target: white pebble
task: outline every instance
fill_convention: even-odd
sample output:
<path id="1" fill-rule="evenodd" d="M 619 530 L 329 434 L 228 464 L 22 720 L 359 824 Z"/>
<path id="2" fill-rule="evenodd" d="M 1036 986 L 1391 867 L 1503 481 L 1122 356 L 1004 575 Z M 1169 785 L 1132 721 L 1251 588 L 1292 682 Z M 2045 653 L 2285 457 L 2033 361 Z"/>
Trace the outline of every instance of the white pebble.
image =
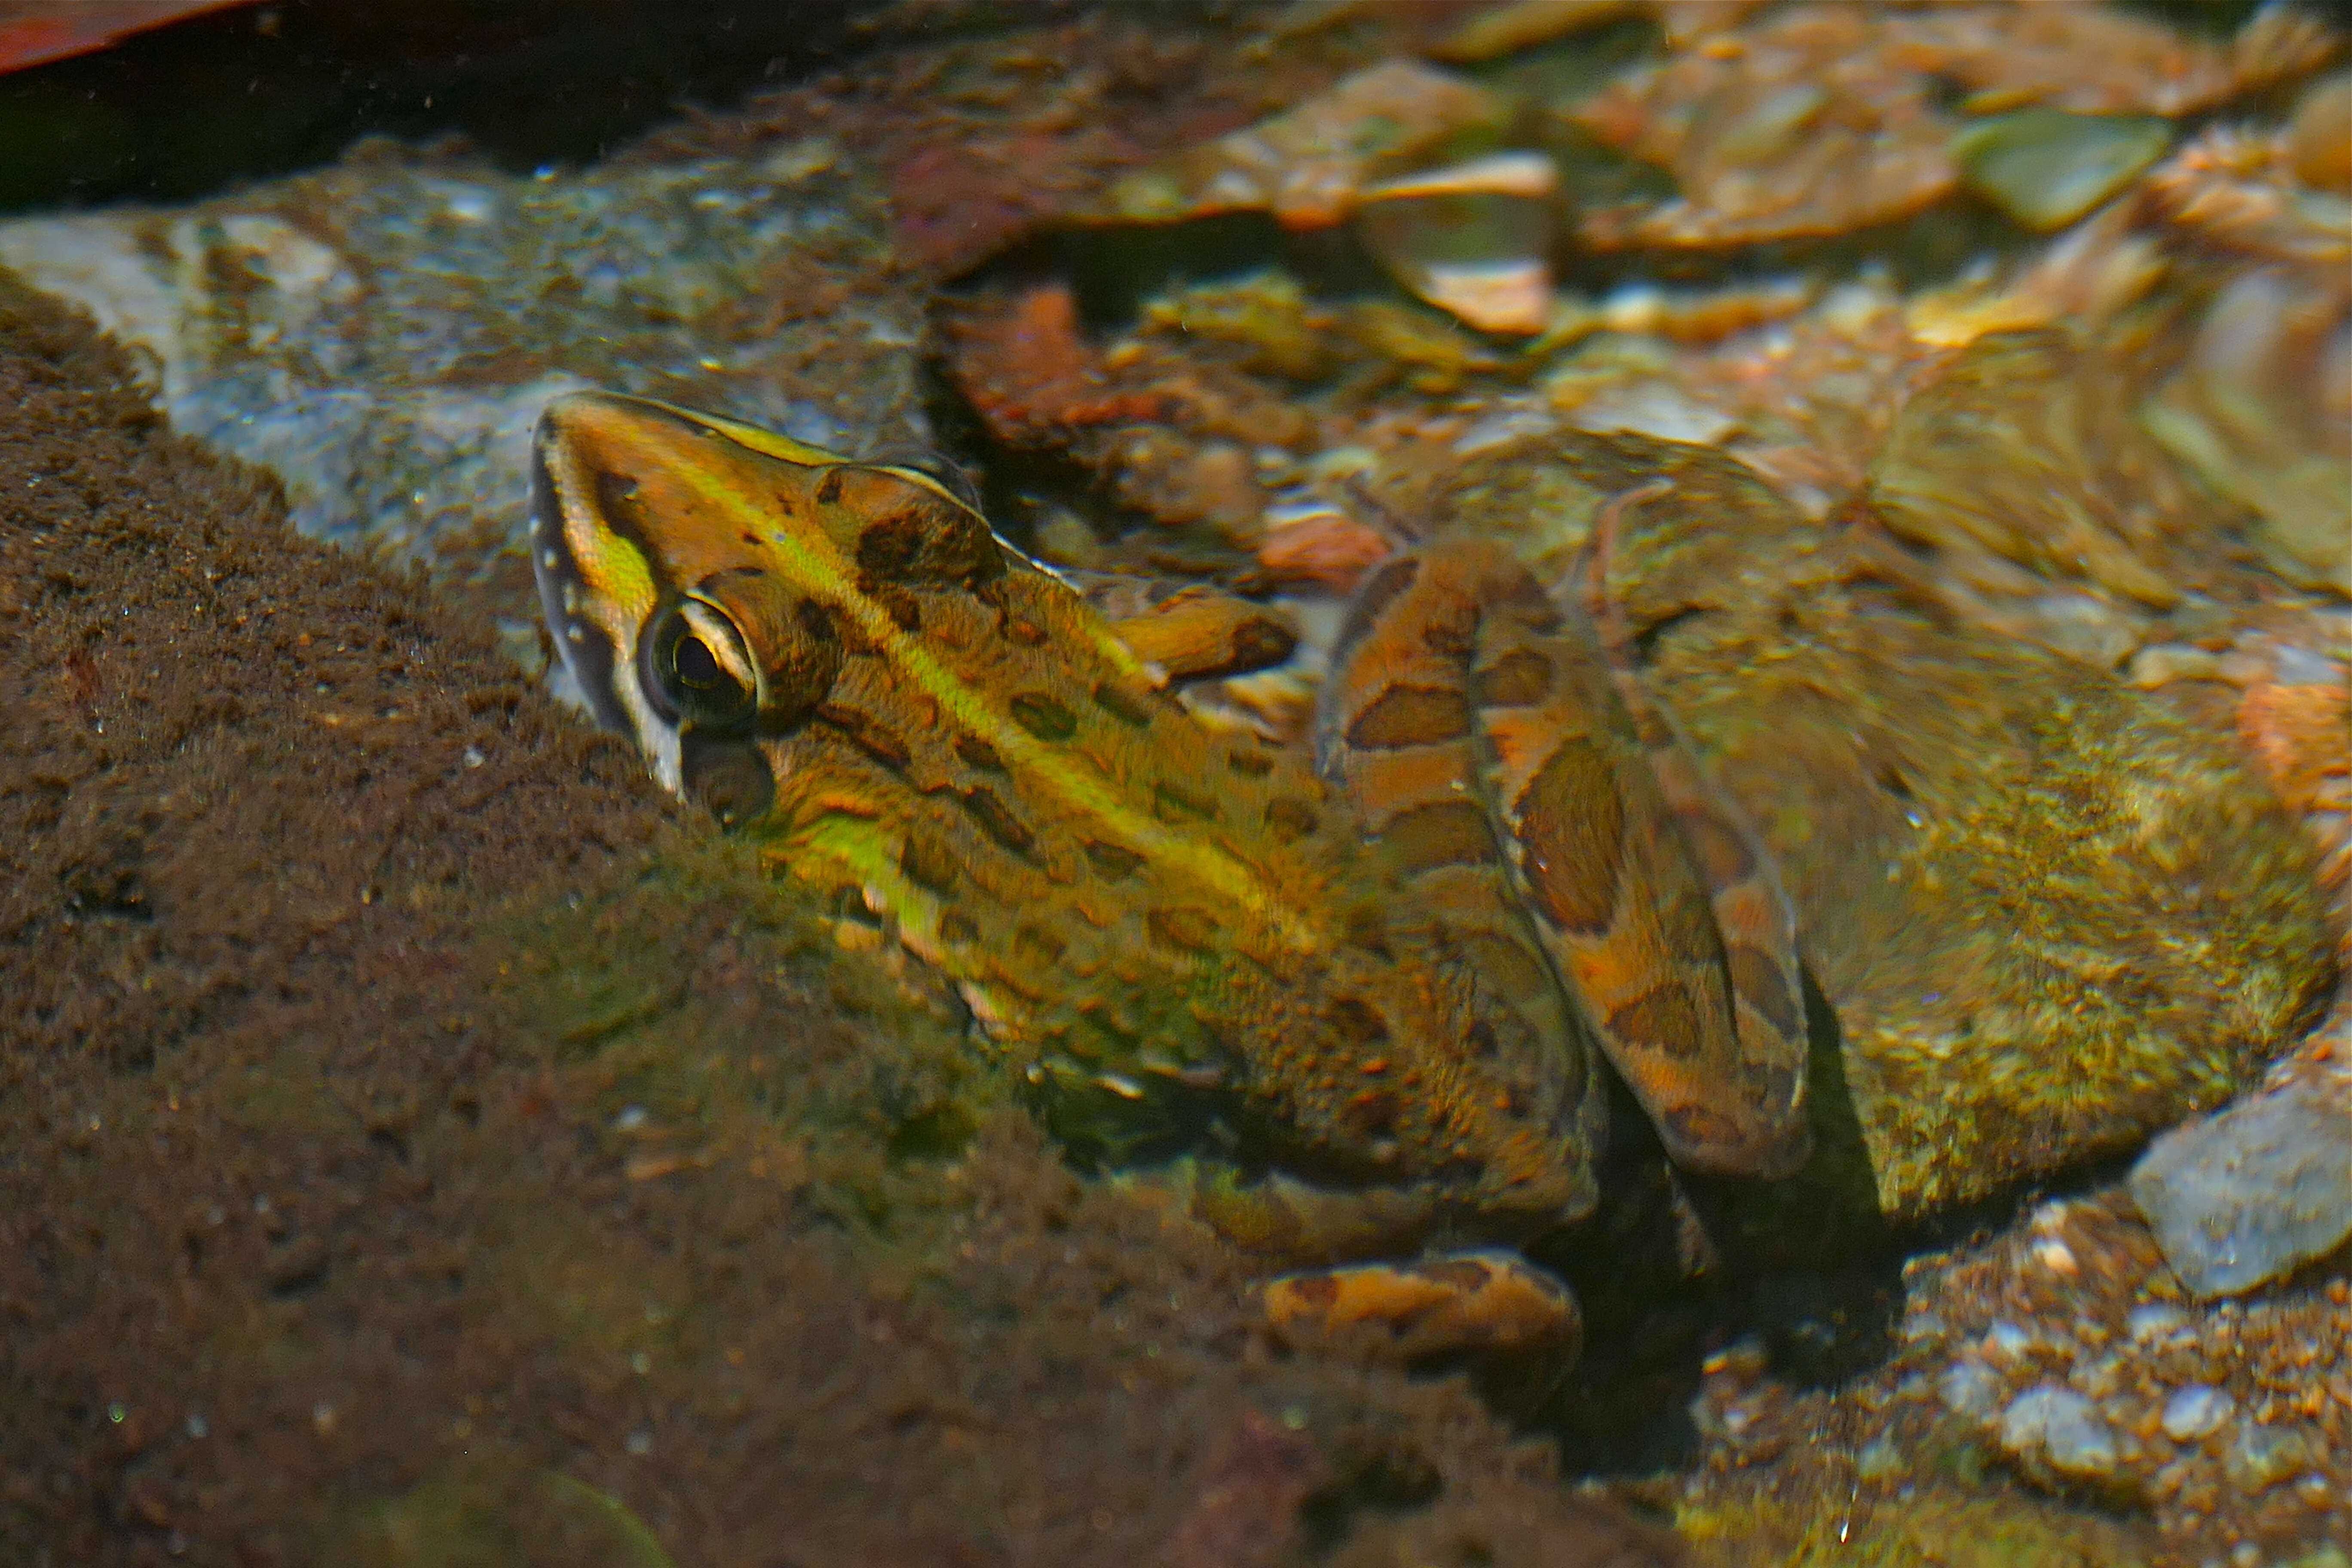
<path id="1" fill-rule="evenodd" d="M 2211 1385 L 2193 1384 L 2179 1389 L 2167 1402 L 2160 1420 L 2164 1432 L 2176 1442 L 2191 1442 L 2216 1430 L 2232 1415 L 2235 1403 L 2227 1393 Z"/>
<path id="2" fill-rule="evenodd" d="M 2012 1452 L 2024 1455 L 2039 1446 L 2053 1468 L 2073 1475 L 2101 1476 L 2113 1473 L 2118 1458 L 2114 1434 L 2090 1401 L 2063 1385 L 2044 1383 L 2016 1397 L 2001 1415 L 2000 1440 Z"/>
<path id="3" fill-rule="evenodd" d="M 1979 1360 L 1966 1359 L 1955 1363 L 1943 1373 L 1938 1391 L 1942 1403 L 1956 1413 L 1979 1420 L 1991 1415 L 2000 1393 L 2000 1378 L 1992 1369 Z"/>

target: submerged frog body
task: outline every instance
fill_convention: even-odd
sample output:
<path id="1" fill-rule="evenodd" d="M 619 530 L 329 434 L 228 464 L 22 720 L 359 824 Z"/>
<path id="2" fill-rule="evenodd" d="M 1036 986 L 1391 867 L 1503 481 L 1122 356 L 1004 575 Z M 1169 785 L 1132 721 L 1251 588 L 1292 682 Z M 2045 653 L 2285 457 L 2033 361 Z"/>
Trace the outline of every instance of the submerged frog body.
<path id="1" fill-rule="evenodd" d="M 1805 1157 L 1803 1030 L 1787 913 L 1754 837 L 1714 811 L 1695 770 L 1650 771 L 1670 741 L 1580 625 L 1496 546 L 1459 542 L 1406 555 L 1379 573 L 1355 603 L 1323 726 L 1324 779 L 1287 749 L 1199 721 L 1076 592 L 1002 544 L 956 489 L 918 468 L 859 463 L 737 423 L 601 394 L 552 405 L 539 434 L 533 545 L 549 623 L 581 688 L 605 722 L 635 737 L 665 785 L 713 802 L 783 875 L 870 918 L 954 982 L 984 1027 L 1048 1091 L 1057 1126 L 1089 1130 L 1112 1156 L 1171 1154 L 1211 1127 L 1244 1163 L 1382 1195 L 1374 1205 L 1453 1235 L 1527 1234 L 1588 1211 L 1605 1110 L 1595 1045 L 1624 1073 L 1678 1162 L 1729 1174 L 1783 1174 Z"/>

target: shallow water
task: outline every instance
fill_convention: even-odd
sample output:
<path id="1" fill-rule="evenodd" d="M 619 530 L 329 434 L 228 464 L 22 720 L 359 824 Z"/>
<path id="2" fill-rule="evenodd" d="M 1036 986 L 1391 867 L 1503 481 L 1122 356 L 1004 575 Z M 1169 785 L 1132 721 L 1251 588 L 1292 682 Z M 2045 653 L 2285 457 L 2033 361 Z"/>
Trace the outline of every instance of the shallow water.
<path id="1" fill-rule="evenodd" d="M 2184 40 L 2163 69 L 2080 68 L 2067 109 L 2153 115 L 2174 150 L 2046 237 L 1910 156 L 2088 37 L 1939 57 L 1984 102 L 1951 103 L 1890 65 L 1835 89 L 1886 113 L 1879 133 L 1835 143 L 1816 110 L 1749 124 L 1731 170 L 1869 169 L 1779 235 L 1636 133 L 1680 69 L 1709 115 L 1750 114 L 1727 29 L 1876 26 L 1859 8 L 1645 15 L 1469 59 L 1458 10 L 1080 13 L 894 6 L 864 30 L 722 16 L 667 30 L 619 5 L 494 28 L 431 7 L 364 26 L 330 7 L 244 8 L 0 82 L 0 110 L 56 136 L 55 184 L 13 192 L 0 255 L 120 334 L 128 354 L 11 280 L 0 299 L 0 588 L 6 1020 L 0 1026 L 0 1299 L 8 1311 L 0 1541 L 26 1562 L 1892 1562 L 1982 1539 L 1989 1562 L 2317 1563 L 2352 1526 L 2352 1293 L 2341 1248 L 2242 1302 L 2189 1300 L 2118 1179 L 2146 1133 L 2278 1074 L 2332 1093 L 2343 1028 L 2314 1034 L 2343 936 L 2345 606 L 2307 510 L 2340 453 L 2330 259 L 2339 195 L 2276 208 L 2317 57 L 2242 82 Z M 939 977 L 835 907 L 793 897 L 549 692 L 521 539 L 524 431 L 552 391 L 593 383 L 722 410 L 861 453 L 930 443 L 976 472 L 1001 527 L 1070 567 L 1240 587 L 1306 628 L 1298 662 L 1192 694 L 1242 723 L 1295 737 L 1345 591 L 1401 534 L 1466 516 L 1566 583 L 1606 495 L 1663 471 L 1711 503 L 1638 511 L 1617 593 L 1659 685 L 1788 867 L 1809 931 L 1822 1138 L 1847 1163 L 1766 1193 L 1670 1176 L 1626 1100 L 1598 1219 L 1535 1247 L 1585 1299 L 1583 1357 L 1407 1363 L 1362 1341 L 1299 1349 L 1262 1321 L 1252 1258 L 1068 1165 Z M 1332 223 L 1216 180 L 1235 133 L 1398 58 L 1470 85 L 1418 163 L 1539 150 L 1566 204 L 1532 241 L 1519 171 L 1421 211 L 1391 167 L 1323 169 L 1318 192 L 1391 210 Z M 1542 284 L 1543 331 L 1475 331 L 1429 263 L 1466 260 Z M 2245 489 L 2257 427 L 2317 487 Z M 367 148 L 322 170 L 362 130 L 420 140 L 455 127 L 478 147 Z M 2220 123 L 2281 138 L 2275 155 L 2193 140 Z M 1192 224 L 1129 222 L 1141 199 L 1203 204 Z M 2184 1439 L 2167 1414 L 2191 1394 L 2222 1419 Z M 1549 441 L 1572 462 L 1504 465 Z"/>

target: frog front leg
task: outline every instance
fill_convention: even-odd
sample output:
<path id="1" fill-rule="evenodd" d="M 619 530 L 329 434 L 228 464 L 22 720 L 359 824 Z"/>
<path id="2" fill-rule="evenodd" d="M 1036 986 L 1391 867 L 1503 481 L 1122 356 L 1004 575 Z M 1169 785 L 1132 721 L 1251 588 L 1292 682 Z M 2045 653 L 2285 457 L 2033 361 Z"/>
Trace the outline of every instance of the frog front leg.
<path id="1" fill-rule="evenodd" d="M 1109 1179 L 1139 1202 L 1207 1226 L 1234 1248 L 1283 1270 L 1258 1286 L 1268 1325 L 1291 1343 L 1370 1334 L 1406 1358 L 1468 1352 L 1543 1352 L 1572 1361 L 1582 1326 L 1574 1297 L 1558 1279 L 1506 1247 L 1429 1247 L 1438 1237 L 1515 1235 L 1586 1212 L 1595 1198 L 1586 1155 L 1601 1142 L 1591 1040 L 1565 1002 L 1482 830 L 1474 854 L 1453 856 L 1460 834 L 1432 821 L 1417 834 L 1393 829 L 1354 923 L 1393 958 L 1391 974 L 1346 973 L 1336 990 L 1374 999 L 1377 1012 L 1413 1022 L 1422 1036 L 1455 1036 L 1476 1042 L 1489 1070 L 1456 1075 L 1398 1064 L 1412 1093 L 1509 1099 L 1525 1113 L 1550 1105 L 1551 1117 L 1522 1155 L 1515 1192 L 1495 1205 L 1540 1208 L 1541 1219 L 1501 1220 L 1435 1184 L 1323 1186 L 1275 1171 L 1247 1176 L 1229 1161 L 1190 1156 L 1150 1170 L 1122 1169 Z M 1192 588 L 1117 617 L 1112 629 L 1140 657 L 1175 680 L 1259 668 L 1287 656 L 1296 637 L 1266 607 L 1211 590 Z M 1376 1118 L 1386 1087 L 1368 1079 L 1344 1106 Z M 1400 888 L 1398 856 L 1411 862 L 1411 890 Z"/>
<path id="2" fill-rule="evenodd" d="M 1443 1203 L 1429 1188 L 1325 1188 L 1277 1173 L 1250 1178 L 1226 1161 L 1188 1157 L 1151 1170 L 1120 1172 L 1109 1179 L 1128 1195 L 1164 1215 L 1205 1226 L 1234 1248 L 1284 1270 L 1261 1279 L 1255 1289 L 1268 1327 L 1292 1346 L 1370 1339 L 1406 1360 L 1483 1352 L 1546 1355 L 1566 1365 L 1581 1349 L 1582 1319 L 1575 1299 L 1562 1280 L 1507 1247 L 1426 1247 L 1428 1238 L 1447 1229 Z"/>

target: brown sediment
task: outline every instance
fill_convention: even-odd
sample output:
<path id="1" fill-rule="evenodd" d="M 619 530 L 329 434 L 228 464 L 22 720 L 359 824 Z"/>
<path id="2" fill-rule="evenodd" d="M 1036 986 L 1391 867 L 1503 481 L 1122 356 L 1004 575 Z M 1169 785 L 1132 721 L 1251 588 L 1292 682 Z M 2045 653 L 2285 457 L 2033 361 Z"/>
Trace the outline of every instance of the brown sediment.
<path id="1" fill-rule="evenodd" d="M 1306 1561 L 1311 1513 L 1322 1543 L 1374 1552 L 1440 1514 L 1393 1510 L 1397 1476 L 1441 1511 L 1443 1532 L 1465 1552 L 1497 1552 L 1532 1531 L 1591 1549 L 1546 1561 L 1669 1563 L 1670 1547 L 1550 1480 L 1550 1457 L 1516 1442 L 1456 1384 L 1275 1354 L 1245 1317 L 1239 1266 L 1113 1193 L 1081 1185 L 1018 1113 L 960 1036 L 878 967 L 833 963 L 827 929 L 753 897 L 759 871 L 655 795 L 638 764 L 519 684 L 486 632 L 436 608 L 421 586 L 294 536 L 266 479 L 206 458 L 149 411 L 121 353 L 0 278 L 0 1560 L 74 1563 L 1054 1563 L 1196 1561 L 1227 1518 L 1246 1520 L 1268 1563 Z M 1238 1472 L 1235 1442 L 1278 1456 L 1262 1485 Z"/>

